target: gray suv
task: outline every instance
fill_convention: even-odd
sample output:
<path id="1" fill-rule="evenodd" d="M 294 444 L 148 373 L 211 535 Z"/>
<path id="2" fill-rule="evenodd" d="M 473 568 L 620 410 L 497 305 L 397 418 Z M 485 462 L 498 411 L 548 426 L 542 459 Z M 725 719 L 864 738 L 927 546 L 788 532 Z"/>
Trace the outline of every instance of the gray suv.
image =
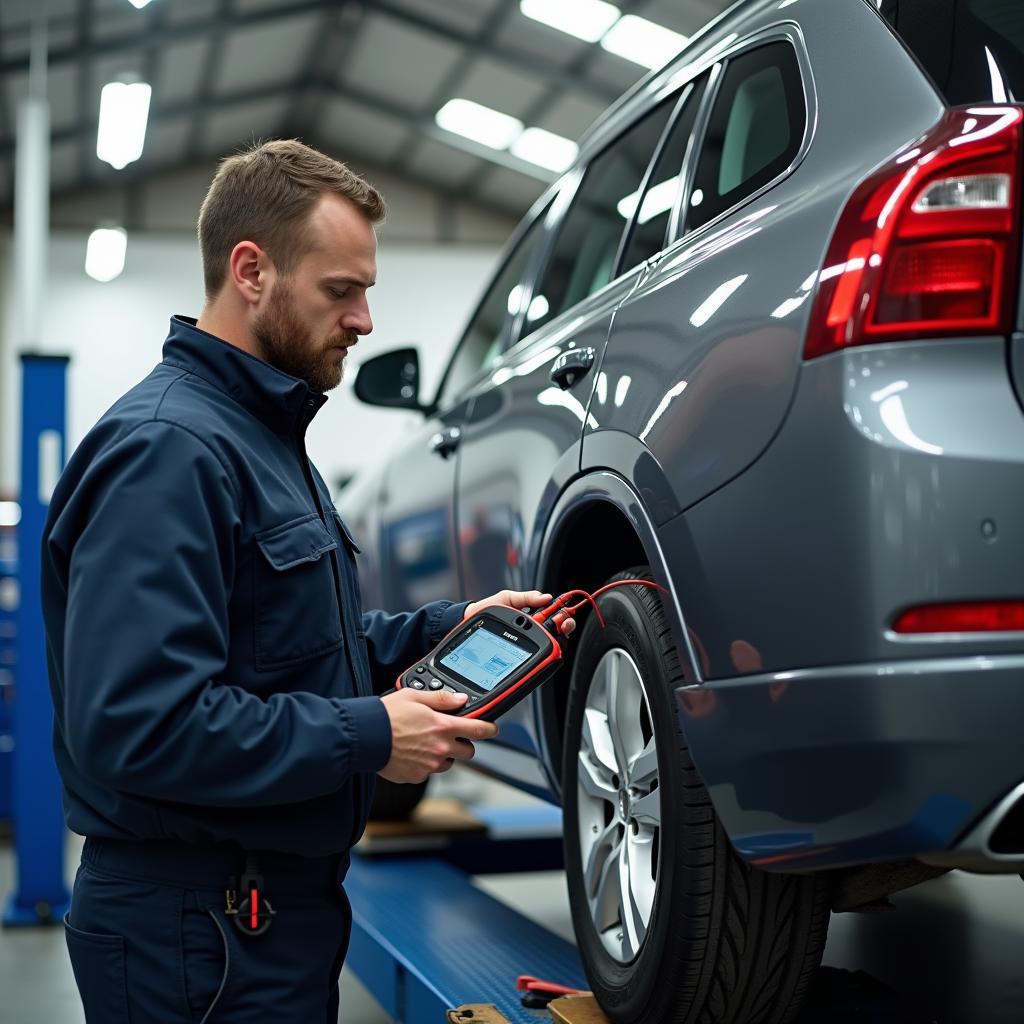
<path id="1" fill-rule="evenodd" d="M 506 717 L 499 742 L 482 745 L 475 761 L 484 770 L 563 805 L 567 875 L 578 945 L 596 995 L 611 1020 L 630 1024 L 784 1022 L 796 1017 L 821 958 L 830 911 L 862 907 L 951 868 L 1010 873 L 1024 869 L 1024 325 L 1021 311 L 1022 127 L 1024 8 L 1015 0 L 753 0 L 735 6 L 605 114 L 582 142 L 579 159 L 526 216 L 460 341 L 435 398 L 420 402 L 416 350 L 394 351 L 363 364 L 355 390 L 367 402 L 422 410 L 423 428 L 383 465 L 346 488 L 339 507 L 361 541 L 366 603 L 398 610 L 438 596 L 475 597 L 501 588 L 590 589 L 623 576 L 652 578 L 665 589 L 622 587 L 601 598 L 604 628 L 591 613 L 569 650 L 565 673 Z"/>

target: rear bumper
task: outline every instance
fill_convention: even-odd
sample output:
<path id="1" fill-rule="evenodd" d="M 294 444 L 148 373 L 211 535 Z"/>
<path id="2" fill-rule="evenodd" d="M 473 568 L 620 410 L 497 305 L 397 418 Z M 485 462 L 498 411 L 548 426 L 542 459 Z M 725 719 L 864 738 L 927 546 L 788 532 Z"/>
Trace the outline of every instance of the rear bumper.
<path id="1" fill-rule="evenodd" d="M 934 658 L 763 674 L 679 688 L 676 693 L 681 725 L 723 825 L 741 857 L 764 868 L 785 871 L 918 857 L 951 866 L 1018 872 L 1024 859 L 987 863 L 977 841 L 978 826 L 1024 780 L 1024 654 Z"/>

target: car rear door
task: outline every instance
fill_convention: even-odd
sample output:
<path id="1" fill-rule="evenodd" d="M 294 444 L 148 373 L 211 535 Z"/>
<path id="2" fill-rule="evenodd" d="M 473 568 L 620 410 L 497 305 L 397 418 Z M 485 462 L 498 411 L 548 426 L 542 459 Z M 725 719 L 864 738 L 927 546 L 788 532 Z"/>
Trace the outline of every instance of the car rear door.
<path id="1" fill-rule="evenodd" d="M 644 275 L 644 262 L 618 272 L 646 178 L 679 103 L 678 90 L 612 136 L 582 171 L 566 179 L 549 215 L 550 239 L 536 278 L 520 297 L 518 343 L 476 384 L 463 434 L 458 484 L 460 555 L 467 598 L 507 588 L 520 589 L 534 585 L 533 564 L 546 516 L 563 481 L 579 472 L 579 448 L 597 378 L 595 372 L 616 309 Z M 483 744 L 477 754 L 482 766 L 541 792 L 546 784 L 534 758 L 537 747 L 532 700 L 527 700 L 503 717 L 501 745 Z M 513 747 L 529 756 L 518 759 L 505 747 Z"/>
<path id="2" fill-rule="evenodd" d="M 758 456 L 784 418 L 798 375 L 801 336 L 784 317 L 803 303 L 798 283 L 820 261 L 821 233 L 802 224 L 808 206 L 795 190 L 781 203 L 778 189 L 804 154 L 814 120 L 803 78 L 799 36 L 784 28 L 775 37 L 747 45 L 711 69 L 706 102 L 698 127 L 700 145 L 676 139 L 673 156 L 679 161 L 684 148 L 690 151 L 667 238 L 684 237 L 656 258 L 650 275 L 619 309 L 601 370 L 605 383 L 592 406 L 593 418 L 583 445 L 583 466 L 592 469 L 607 464 L 601 431 L 623 431 L 642 443 L 653 455 L 668 482 L 653 513 L 660 522 L 724 484 Z"/>
<path id="3" fill-rule="evenodd" d="M 518 343 L 476 384 L 462 439 L 458 490 L 460 553 L 467 596 L 532 585 L 528 557 L 546 491 L 553 480 L 578 471 L 578 451 L 596 378 L 593 371 L 602 353 L 615 309 L 635 286 L 644 269 L 643 262 L 617 274 L 620 254 L 647 172 L 678 101 L 678 94 L 668 97 L 635 123 L 629 123 L 580 171 L 568 176 L 548 215 L 549 240 L 536 280 L 521 293 L 518 311 Z"/>

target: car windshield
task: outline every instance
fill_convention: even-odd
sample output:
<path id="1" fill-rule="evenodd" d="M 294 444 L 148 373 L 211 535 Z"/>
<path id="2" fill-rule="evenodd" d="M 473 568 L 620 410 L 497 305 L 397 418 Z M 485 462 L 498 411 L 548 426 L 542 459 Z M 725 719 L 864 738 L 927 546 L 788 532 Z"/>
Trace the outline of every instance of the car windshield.
<path id="1" fill-rule="evenodd" d="M 883 0 L 882 12 L 931 77 L 950 105 L 990 101 L 1024 101 L 1024 4 L 1019 0 Z"/>

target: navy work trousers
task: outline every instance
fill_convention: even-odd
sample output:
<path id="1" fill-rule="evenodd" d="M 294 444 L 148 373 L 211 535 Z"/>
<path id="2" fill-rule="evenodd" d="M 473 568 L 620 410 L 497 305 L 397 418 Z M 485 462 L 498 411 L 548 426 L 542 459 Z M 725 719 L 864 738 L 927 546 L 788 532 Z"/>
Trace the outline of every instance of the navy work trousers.
<path id="1" fill-rule="evenodd" d="M 199 848 L 177 843 L 86 841 L 65 928 L 69 954 L 89 1024 L 336 1024 L 338 1017 L 338 980 L 350 936 L 351 912 L 341 884 L 348 862 L 347 857 L 305 858 L 280 854 L 258 854 L 265 895 L 276 913 L 268 931 L 261 935 L 244 935 L 225 912 L 227 879 L 241 876 L 245 858 L 239 851 L 220 847 Z"/>

